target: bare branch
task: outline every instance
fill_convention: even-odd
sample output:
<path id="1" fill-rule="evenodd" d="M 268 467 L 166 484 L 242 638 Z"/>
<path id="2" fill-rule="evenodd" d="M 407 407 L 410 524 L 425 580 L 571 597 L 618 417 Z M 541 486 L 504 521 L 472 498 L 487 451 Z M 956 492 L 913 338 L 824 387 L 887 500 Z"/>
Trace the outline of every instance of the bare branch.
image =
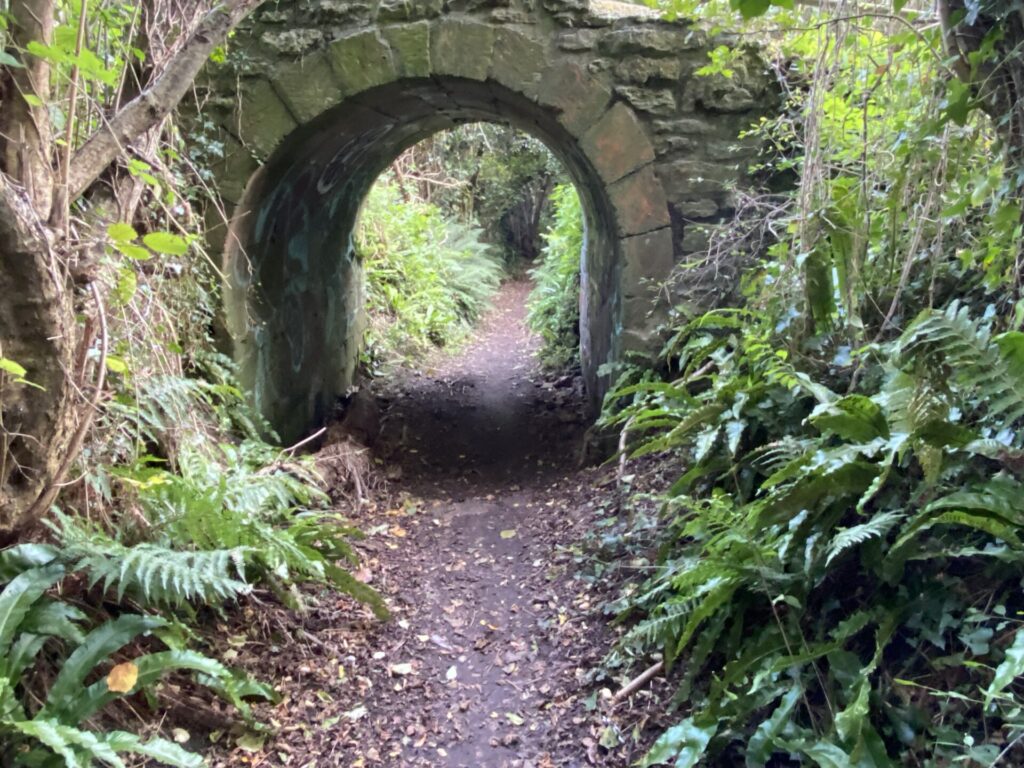
<path id="1" fill-rule="evenodd" d="M 98 178 L 132 140 L 159 123 L 183 98 L 216 46 L 222 42 L 233 27 L 258 4 L 260 0 L 228 0 L 207 14 L 191 38 L 169 62 L 152 84 L 122 109 L 102 128 L 89 138 L 75 154 L 71 164 L 68 181 L 69 200 L 77 198 Z"/>

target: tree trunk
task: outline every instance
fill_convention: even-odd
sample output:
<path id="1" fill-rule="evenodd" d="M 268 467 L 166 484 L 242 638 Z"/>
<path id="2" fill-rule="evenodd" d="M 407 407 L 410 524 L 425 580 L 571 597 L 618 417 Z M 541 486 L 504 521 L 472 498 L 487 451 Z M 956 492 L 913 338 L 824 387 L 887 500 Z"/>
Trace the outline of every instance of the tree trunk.
<path id="1" fill-rule="evenodd" d="M 0 355 L 28 369 L 25 378 L 36 386 L 15 382 L 12 376 L 0 378 L 0 546 L 9 541 L 26 523 L 25 514 L 55 478 L 64 457 L 73 427 L 75 411 L 70 375 L 77 331 L 62 268 L 52 253 L 46 231 L 26 192 L 14 186 L 0 174 L 0 298 Z"/>
<path id="2" fill-rule="evenodd" d="M 68 233 L 46 226 L 55 203 L 55 146 L 48 108 L 51 102 L 49 66 L 44 61 L 22 52 L 31 41 L 51 43 L 55 14 L 53 0 L 13 0 L 10 5 L 9 54 L 22 58 L 23 67 L 0 67 L 0 356 L 25 368 L 28 384 L 0 372 L 0 547 L 12 542 L 36 523 L 52 502 L 89 426 L 94 405 L 81 397 L 73 375 L 77 334 L 69 269 L 78 245 L 68 240 Z M 211 52 L 260 0 L 225 0 L 204 15 L 178 50 L 164 62 L 151 83 L 120 109 L 74 153 L 67 171 L 67 199 L 74 201 L 121 157 L 131 142 L 157 128 L 186 93 Z M 93 285 L 94 302 L 102 306 L 102 297 Z M 88 350 L 82 347 L 78 358 L 85 361 Z M 106 222 L 93 222 L 101 232 Z"/>

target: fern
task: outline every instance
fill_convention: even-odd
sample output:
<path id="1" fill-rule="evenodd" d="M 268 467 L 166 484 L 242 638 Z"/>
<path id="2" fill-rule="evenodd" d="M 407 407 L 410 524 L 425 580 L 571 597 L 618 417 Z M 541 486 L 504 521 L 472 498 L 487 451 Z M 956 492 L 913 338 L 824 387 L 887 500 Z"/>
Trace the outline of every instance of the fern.
<path id="1" fill-rule="evenodd" d="M 853 527 L 840 530 L 829 544 L 826 565 L 830 565 L 833 560 L 847 551 L 871 539 L 883 539 L 906 515 L 896 512 L 884 512 L 874 516 L 871 520 Z"/>
<path id="2" fill-rule="evenodd" d="M 971 397 L 974 406 L 984 413 L 986 420 L 990 423 L 1015 421 L 1024 416 L 1024 387 L 1019 376 L 1012 367 L 1012 350 L 1003 350 L 993 337 L 988 327 L 970 318 L 970 307 L 954 302 L 944 312 L 926 310 L 919 315 L 900 341 L 900 351 L 904 360 L 916 360 L 924 362 L 933 372 L 950 371 L 955 382 Z"/>

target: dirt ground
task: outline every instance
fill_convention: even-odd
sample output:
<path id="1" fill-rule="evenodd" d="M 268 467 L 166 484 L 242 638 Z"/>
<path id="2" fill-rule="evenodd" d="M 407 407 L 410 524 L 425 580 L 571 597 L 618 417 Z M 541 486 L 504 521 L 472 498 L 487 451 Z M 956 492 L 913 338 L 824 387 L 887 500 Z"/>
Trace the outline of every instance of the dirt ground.
<path id="1" fill-rule="evenodd" d="M 301 614 L 253 602 L 246 609 L 247 626 L 224 629 L 236 663 L 278 683 L 283 701 L 256 708 L 271 733 L 224 734 L 215 750 L 214 765 L 523 767 L 625 765 L 639 753 L 603 747 L 614 724 L 600 713 L 615 685 L 592 674 L 613 641 L 592 579 L 585 578 L 587 557 L 578 543 L 597 520 L 609 517 L 615 479 L 612 469 L 577 467 L 586 424 L 581 384 L 576 378 L 545 379 L 534 360 L 538 342 L 526 329 L 524 305 L 529 283 L 507 283 L 473 340 L 461 353 L 391 378 L 375 390 L 381 414 L 368 501 L 351 517 L 368 535 L 358 546 L 365 563 L 358 575 L 387 597 L 394 617 L 384 624 L 347 598 L 322 596 L 313 610 Z"/>

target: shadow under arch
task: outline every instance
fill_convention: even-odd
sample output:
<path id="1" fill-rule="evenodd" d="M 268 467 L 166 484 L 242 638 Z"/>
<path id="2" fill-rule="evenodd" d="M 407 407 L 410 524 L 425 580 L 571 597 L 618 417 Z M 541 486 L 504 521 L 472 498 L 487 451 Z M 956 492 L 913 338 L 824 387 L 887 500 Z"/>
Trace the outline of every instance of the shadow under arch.
<path id="1" fill-rule="evenodd" d="M 614 204 L 608 192 L 608 172 L 600 173 L 594 162 L 608 164 L 600 145 L 588 147 L 559 123 L 556 113 L 499 84 L 445 76 L 398 80 L 371 88 L 332 107 L 284 137 L 270 159 L 251 177 L 233 218 L 225 253 L 226 275 L 225 314 L 241 376 L 256 405 L 285 440 L 296 438 L 326 419 L 337 397 L 351 385 L 363 329 L 361 272 L 354 252 L 353 233 L 360 205 L 377 177 L 406 149 L 437 132 L 468 121 L 511 124 L 541 140 L 563 164 L 580 194 L 585 220 L 585 245 L 581 275 L 581 360 L 591 402 L 598 404 L 607 385 L 598 372 L 602 364 L 619 359 L 622 324 L 621 271 L 623 267 L 623 220 L 633 214 Z"/>

